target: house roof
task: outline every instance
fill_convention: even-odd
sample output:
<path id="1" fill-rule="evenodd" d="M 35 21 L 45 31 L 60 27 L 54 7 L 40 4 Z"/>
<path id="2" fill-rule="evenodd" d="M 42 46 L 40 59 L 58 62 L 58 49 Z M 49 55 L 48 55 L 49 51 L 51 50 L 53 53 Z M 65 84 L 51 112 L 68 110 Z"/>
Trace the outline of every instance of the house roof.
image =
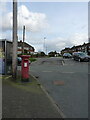
<path id="1" fill-rule="evenodd" d="M 33 47 L 27 43 L 25 41 L 24 44 L 25 46 L 35 48 Z M 19 47 L 20 45 L 21 47 L 23 42 L 19 41 L 18 43 Z"/>
<path id="2" fill-rule="evenodd" d="M 0 39 L 0 42 L 2 42 L 6 41 L 11 43 L 13 42 L 7 39 Z M 32 47 L 34 50 L 34 47 L 33 47 L 27 43 L 25 42 L 24 41 L 24 45 L 28 47 Z M 18 41 L 18 46 L 22 46 L 22 42 L 20 41 Z"/>

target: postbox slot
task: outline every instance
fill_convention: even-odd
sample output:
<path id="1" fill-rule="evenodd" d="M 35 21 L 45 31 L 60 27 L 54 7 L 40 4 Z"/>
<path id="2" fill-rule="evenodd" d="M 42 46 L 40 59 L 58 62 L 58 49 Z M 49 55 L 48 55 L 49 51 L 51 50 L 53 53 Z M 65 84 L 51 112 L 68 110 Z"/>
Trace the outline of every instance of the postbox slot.
<path id="1" fill-rule="evenodd" d="M 26 61 L 28 61 L 28 59 L 23 59 Z"/>

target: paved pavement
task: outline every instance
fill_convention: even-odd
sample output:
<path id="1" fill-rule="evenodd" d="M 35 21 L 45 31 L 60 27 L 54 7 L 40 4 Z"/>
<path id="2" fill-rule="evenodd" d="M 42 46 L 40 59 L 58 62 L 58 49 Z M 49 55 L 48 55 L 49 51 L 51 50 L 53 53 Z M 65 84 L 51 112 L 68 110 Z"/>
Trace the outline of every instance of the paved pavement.
<path id="1" fill-rule="evenodd" d="M 2 117 L 2 75 L 0 75 L 0 120 Z"/>
<path id="2" fill-rule="evenodd" d="M 38 78 L 39 82 L 43 85 L 46 90 L 54 100 L 60 109 L 66 117 L 67 118 L 87 118 L 88 116 L 88 63 L 86 62 L 78 62 L 71 59 L 64 59 L 64 62 L 62 58 L 42 58 L 44 59 L 39 59 L 35 62 L 31 64 L 30 69 L 31 74 L 32 74 Z"/>
<path id="3" fill-rule="evenodd" d="M 41 88 L 39 83 L 32 77 L 30 75 L 30 82 L 28 83 L 22 83 L 19 81 L 20 82 L 13 82 L 11 81 L 11 77 L 7 77 L 3 78 L 2 89 L 3 87 L 2 92 L 2 101 L 3 99 L 2 106 L 2 118 L 61 118 L 61 116 L 59 110 L 57 108 L 46 94 Z M 20 80 L 20 78 L 18 79 Z"/>

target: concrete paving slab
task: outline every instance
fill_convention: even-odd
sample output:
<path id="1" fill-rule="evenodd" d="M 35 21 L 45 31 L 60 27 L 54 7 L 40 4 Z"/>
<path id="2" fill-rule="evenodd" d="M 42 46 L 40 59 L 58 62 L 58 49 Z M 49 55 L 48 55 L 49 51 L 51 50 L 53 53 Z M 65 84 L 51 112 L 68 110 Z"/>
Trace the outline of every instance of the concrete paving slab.
<path id="1" fill-rule="evenodd" d="M 37 81 L 32 77 L 30 75 L 30 82 L 28 83 L 20 83 L 20 81 L 18 82 L 13 82 L 12 83 L 11 78 L 7 79 L 3 79 L 2 88 L 3 86 L 2 93 L 2 101 L 3 99 L 2 106 L 2 118 L 61 118 L 61 116 L 60 114 L 49 98 L 41 88 Z"/>

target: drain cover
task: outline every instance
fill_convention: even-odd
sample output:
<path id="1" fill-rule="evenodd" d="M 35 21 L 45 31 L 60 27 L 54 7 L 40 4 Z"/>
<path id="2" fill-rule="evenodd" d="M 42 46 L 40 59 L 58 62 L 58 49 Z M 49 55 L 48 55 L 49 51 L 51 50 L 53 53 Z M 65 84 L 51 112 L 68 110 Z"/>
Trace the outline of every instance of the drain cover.
<path id="1" fill-rule="evenodd" d="M 64 81 L 54 81 L 54 83 L 53 81 L 54 85 L 64 85 Z"/>

